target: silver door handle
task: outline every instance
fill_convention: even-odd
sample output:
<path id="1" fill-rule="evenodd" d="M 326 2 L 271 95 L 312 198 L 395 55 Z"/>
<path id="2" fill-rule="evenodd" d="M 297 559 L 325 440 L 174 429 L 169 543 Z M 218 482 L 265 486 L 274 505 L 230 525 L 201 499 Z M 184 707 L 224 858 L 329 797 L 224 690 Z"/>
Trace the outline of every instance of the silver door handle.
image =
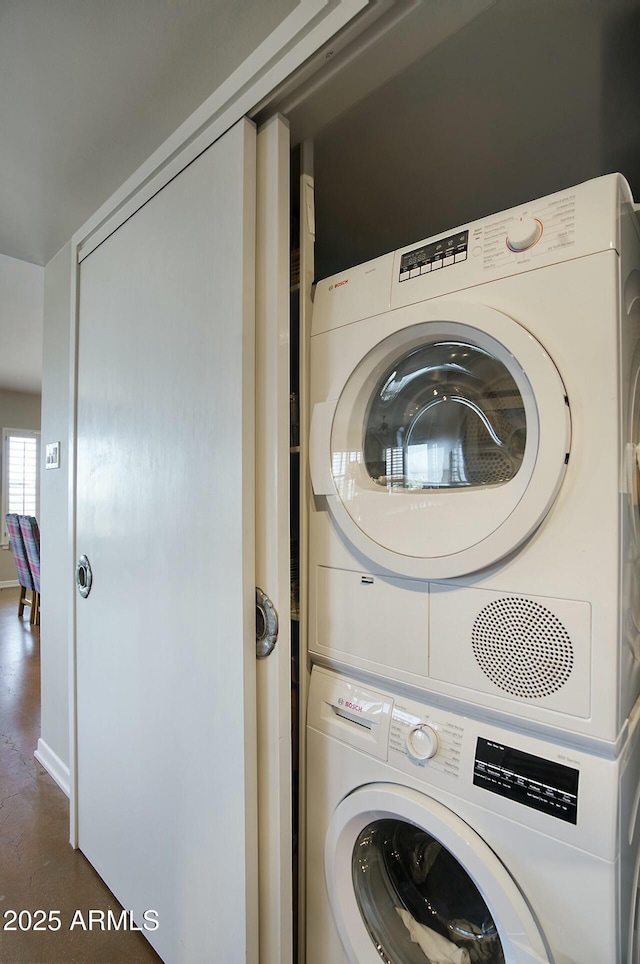
<path id="1" fill-rule="evenodd" d="M 76 566 L 75 579 L 78 590 L 81 597 L 85 598 L 90 594 L 92 583 L 92 569 L 88 557 L 83 554 L 79 559 Z"/>
<path id="2" fill-rule="evenodd" d="M 278 635 L 278 615 L 272 602 L 269 598 L 260 588 L 256 587 L 256 656 L 260 659 L 269 655 L 274 649 Z"/>

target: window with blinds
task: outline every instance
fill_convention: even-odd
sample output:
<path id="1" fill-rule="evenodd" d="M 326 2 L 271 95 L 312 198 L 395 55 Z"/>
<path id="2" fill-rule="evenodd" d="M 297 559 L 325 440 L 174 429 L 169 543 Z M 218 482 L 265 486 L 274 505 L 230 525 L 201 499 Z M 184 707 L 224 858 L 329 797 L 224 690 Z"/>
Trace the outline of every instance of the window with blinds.
<path id="1" fill-rule="evenodd" d="M 2 522 L 3 544 L 8 544 L 5 517 L 6 513 L 16 513 L 22 515 L 38 516 L 39 502 L 39 444 L 40 434 L 36 432 L 10 429 L 3 429 L 2 497 Z"/>

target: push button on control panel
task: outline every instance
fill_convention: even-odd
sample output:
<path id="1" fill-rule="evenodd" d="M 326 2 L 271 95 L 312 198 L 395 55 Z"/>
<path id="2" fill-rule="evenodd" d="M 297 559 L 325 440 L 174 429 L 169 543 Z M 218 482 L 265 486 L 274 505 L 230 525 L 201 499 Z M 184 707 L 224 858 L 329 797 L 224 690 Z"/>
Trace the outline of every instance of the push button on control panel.
<path id="1" fill-rule="evenodd" d="M 401 255 L 399 281 L 409 280 L 445 267 L 451 266 L 467 259 L 468 249 L 468 230 L 429 244 L 418 247 Z"/>

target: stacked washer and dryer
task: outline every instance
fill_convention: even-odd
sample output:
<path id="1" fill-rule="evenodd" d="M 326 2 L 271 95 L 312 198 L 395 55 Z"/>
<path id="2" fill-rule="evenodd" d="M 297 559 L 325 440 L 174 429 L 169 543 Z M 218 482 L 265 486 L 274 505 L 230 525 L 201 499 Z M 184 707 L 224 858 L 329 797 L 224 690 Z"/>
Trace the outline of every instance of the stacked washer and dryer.
<path id="1" fill-rule="evenodd" d="M 610 175 L 419 242 L 324 281 L 317 287 L 311 336 L 311 474 L 309 651 L 313 665 L 307 719 L 307 964 L 525 964 L 638 964 L 640 960 L 640 713 L 640 536 L 638 446 L 640 435 L 640 233 L 636 208 L 624 177 Z"/>

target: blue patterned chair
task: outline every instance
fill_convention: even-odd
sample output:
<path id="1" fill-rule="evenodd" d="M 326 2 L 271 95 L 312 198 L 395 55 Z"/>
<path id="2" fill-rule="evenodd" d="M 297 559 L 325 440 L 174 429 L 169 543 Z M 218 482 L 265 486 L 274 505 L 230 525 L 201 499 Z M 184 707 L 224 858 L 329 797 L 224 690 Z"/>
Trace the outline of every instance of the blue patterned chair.
<path id="1" fill-rule="evenodd" d="M 40 616 L 40 535 L 38 522 L 35 517 L 20 515 L 18 519 L 33 583 L 33 601 L 31 609 L 31 623 L 39 626 Z"/>
<path id="2" fill-rule="evenodd" d="M 8 513 L 5 518 L 11 547 L 21 588 L 21 592 L 18 604 L 18 616 L 22 617 L 25 605 L 31 606 L 31 622 L 34 618 L 35 587 L 29 564 L 25 545 L 19 521 L 19 516 L 15 513 Z M 31 590 L 32 598 L 27 598 L 27 590 Z"/>

